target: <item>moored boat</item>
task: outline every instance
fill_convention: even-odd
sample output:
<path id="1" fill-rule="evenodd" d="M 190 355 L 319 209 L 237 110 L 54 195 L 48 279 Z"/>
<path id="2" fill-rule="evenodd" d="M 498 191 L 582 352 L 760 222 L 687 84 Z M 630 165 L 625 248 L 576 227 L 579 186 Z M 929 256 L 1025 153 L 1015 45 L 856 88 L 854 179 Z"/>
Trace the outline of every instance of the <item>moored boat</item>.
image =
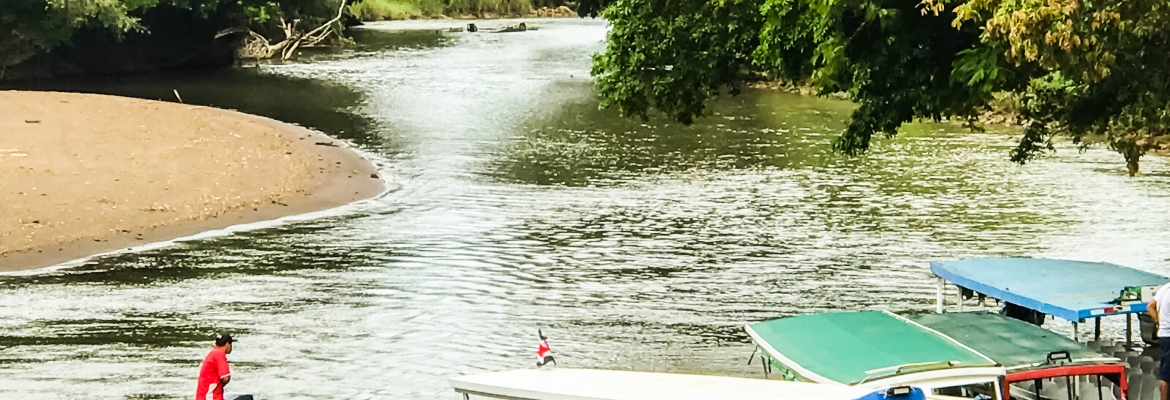
<path id="1" fill-rule="evenodd" d="M 972 311 L 957 313 L 907 315 L 908 319 L 949 337 L 1004 366 L 1007 372 L 1005 383 L 1009 387 L 1011 397 L 1018 399 L 1087 398 L 1079 393 L 1099 394 L 1100 399 L 1126 399 L 1129 387 L 1126 373 L 1127 365 L 1118 358 L 1101 353 L 1063 336 L 1024 321 L 989 312 Z"/>
<path id="2" fill-rule="evenodd" d="M 928 394 L 960 398 L 1005 399 L 1003 380 L 1007 370 L 994 360 L 947 336 L 906 318 L 884 311 L 854 311 L 801 315 L 750 324 L 745 328 L 764 357 L 766 371 L 775 370 L 780 379 L 871 388 L 893 385 L 910 385 L 927 390 Z"/>
<path id="3" fill-rule="evenodd" d="M 1127 323 L 1127 344 L 1132 344 L 1132 315 L 1146 313 L 1146 303 L 1152 299 L 1155 290 L 1170 282 L 1168 277 L 1110 263 L 1038 258 L 975 258 L 969 259 L 930 262 L 930 271 L 939 278 L 935 312 L 942 313 L 946 309 L 945 296 L 946 283 L 959 287 L 956 304 L 959 312 L 963 311 L 964 300 L 974 298 L 984 299 L 989 298 L 1004 302 L 1004 314 L 1042 326 L 1047 315 L 1071 321 L 1073 340 L 1080 341 L 1079 325 L 1088 319 L 1095 319 L 1094 340 L 1100 340 L 1100 321 L 1102 317 L 1125 316 Z"/>
<path id="4" fill-rule="evenodd" d="M 719 376 L 570 368 L 536 368 L 484 373 L 451 378 L 448 383 L 464 399 L 554 400 L 723 400 L 938 400 L 942 399 L 925 395 L 922 389 L 905 386 L 893 386 L 874 389 L 865 389 L 856 387 Z"/>
<path id="5" fill-rule="evenodd" d="M 957 260 L 930 262 L 930 271 L 939 278 L 935 312 L 947 312 L 946 291 L 948 282 L 958 288 L 953 305 L 962 315 L 965 306 L 976 300 L 981 310 L 989 298 L 1003 303 L 1002 315 L 1042 327 L 1049 316 L 1071 322 L 1070 339 L 1102 355 L 1117 358 L 1116 362 L 1104 361 L 1094 368 L 1103 369 L 1095 381 L 1082 372 L 1091 367 L 1083 365 L 1067 369 L 1066 376 L 1056 376 L 1048 380 L 1064 386 L 1062 398 L 1073 398 L 1074 393 L 1085 387 L 1104 395 L 1111 384 L 1121 399 L 1152 400 L 1157 396 L 1157 381 L 1155 375 L 1162 351 L 1154 347 L 1143 348 L 1133 340 L 1133 315 L 1138 315 L 1142 340 L 1156 347 L 1153 337 L 1156 329 L 1147 314 L 1146 305 L 1159 287 L 1170 283 L 1170 277 L 1155 274 L 1111 263 L 1039 258 L 974 258 Z M 1125 317 L 1125 340 L 1118 342 L 1101 339 L 1101 320 L 1105 317 Z M 1080 333 L 1081 325 L 1090 319 L 1094 321 L 1093 340 L 1086 340 Z M 1103 371 L 1124 368 L 1124 374 L 1116 385 L 1112 384 L 1117 373 Z M 1043 394 L 1042 380 L 1034 380 L 1034 394 Z M 1031 385 L 1017 379 L 1014 388 L 1026 388 Z M 1032 375 L 1051 374 L 1056 370 L 1032 371 Z M 1074 386 L 1072 377 L 1080 378 Z"/>

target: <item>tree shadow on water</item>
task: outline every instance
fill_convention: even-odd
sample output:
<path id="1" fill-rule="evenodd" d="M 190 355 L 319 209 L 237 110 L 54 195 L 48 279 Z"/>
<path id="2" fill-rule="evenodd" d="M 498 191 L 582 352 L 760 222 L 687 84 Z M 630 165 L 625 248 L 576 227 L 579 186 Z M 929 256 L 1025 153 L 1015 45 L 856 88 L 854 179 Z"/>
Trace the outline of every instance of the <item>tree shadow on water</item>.
<path id="1" fill-rule="evenodd" d="M 841 118 L 850 106 L 846 103 L 806 98 L 791 94 L 771 91 L 749 91 L 742 95 L 713 102 L 708 116 L 686 126 L 659 115 L 644 121 L 620 117 L 615 110 L 599 110 L 597 101 L 591 98 L 566 101 L 553 112 L 529 122 L 504 150 L 493 165 L 490 175 L 500 180 L 528 184 L 578 186 L 601 185 L 645 175 L 696 170 L 713 171 L 758 168 L 791 168 L 820 163 L 831 157 L 831 140 L 842 125 Z"/>
<path id="2" fill-rule="evenodd" d="M 307 270 L 343 270 L 366 265 L 378 259 L 377 255 L 368 251 L 341 246 L 306 246 L 299 237 L 327 234 L 337 219 L 326 219 L 260 230 L 234 233 L 228 236 L 183 242 L 170 247 L 135 253 L 123 253 L 95 258 L 77 266 L 35 275 L 0 277 L 0 289 L 10 289 L 33 285 L 84 285 L 97 284 L 108 286 L 169 284 L 194 279 L 217 279 L 232 276 L 265 276 Z"/>
<path id="3" fill-rule="evenodd" d="M 114 95 L 178 103 L 177 92 L 184 103 L 236 110 L 316 129 L 335 137 L 350 140 L 364 147 L 379 148 L 388 146 L 377 134 L 373 120 L 357 112 L 364 99 L 364 94 L 346 86 L 318 80 L 296 78 L 257 71 L 257 69 L 238 69 L 176 72 L 102 77 L 75 77 L 45 80 L 31 80 L 11 82 L 0 82 L 0 89 L 62 91 Z"/>

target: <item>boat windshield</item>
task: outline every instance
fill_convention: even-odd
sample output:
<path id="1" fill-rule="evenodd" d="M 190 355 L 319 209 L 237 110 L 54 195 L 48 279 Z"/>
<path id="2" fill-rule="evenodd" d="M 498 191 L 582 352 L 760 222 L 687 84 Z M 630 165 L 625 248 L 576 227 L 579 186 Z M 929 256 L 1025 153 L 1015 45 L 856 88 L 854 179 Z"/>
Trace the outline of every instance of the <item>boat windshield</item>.
<path id="1" fill-rule="evenodd" d="M 932 393 L 943 398 L 989 400 L 1000 399 L 1001 397 L 997 395 L 997 385 L 993 382 L 985 382 L 981 383 L 977 383 L 954 386 L 933 388 Z"/>

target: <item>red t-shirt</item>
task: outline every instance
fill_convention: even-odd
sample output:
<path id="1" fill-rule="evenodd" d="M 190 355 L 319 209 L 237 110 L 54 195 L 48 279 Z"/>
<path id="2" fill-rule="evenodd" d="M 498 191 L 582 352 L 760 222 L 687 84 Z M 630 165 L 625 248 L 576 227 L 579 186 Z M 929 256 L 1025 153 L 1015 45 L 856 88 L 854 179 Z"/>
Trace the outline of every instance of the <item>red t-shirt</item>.
<path id="1" fill-rule="evenodd" d="M 229 365 L 223 349 L 218 347 L 213 347 L 201 364 L 196 395 L 196 400 L 205 400 L 211 385 L 215 384 L 215 389 L 211 391 L 214 400 L 224 400 L 224 394 L 222 385 L 219 385 L 220 378 L 230 375 Z"/>

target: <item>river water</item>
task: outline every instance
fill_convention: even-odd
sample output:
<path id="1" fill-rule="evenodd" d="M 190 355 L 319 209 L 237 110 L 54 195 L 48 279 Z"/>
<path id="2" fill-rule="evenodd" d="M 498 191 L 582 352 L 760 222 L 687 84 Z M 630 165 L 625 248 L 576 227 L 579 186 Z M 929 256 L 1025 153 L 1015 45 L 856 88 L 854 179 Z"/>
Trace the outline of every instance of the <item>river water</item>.
<path id="1" fill-rule="evenodd" d="M 785 315 L 838 309 L 930 310 L 934 293 L 926 261 L 967 256 L 1045 256 L 1107 261 L 1170 274 L 1170 179 L 1166 160 L 1149 157 L 1138 178 L 1128 178 L 1120 156 L 1099 147 L 1080 154 L 1071 146 L 1023 168 L 1006 160 L 1014 138 L 1000 129 L 974 135 L 953 124 L 915 124 L 861 158 L 834 156 L 829 146 L 852 107 L 849 103 L 768 91 L 750 91 L 712 104 L 713 115 L 688 128 L 663 120 L 625 120 L 599 109 L 588 77 L 590 56 L 604 47 L 605 24 L 599 20 L 529 20 L 540 30 L 507 34 L 439 33 L 460 22 L 377 23 L 357 34 L 360 47 L 310 56 L 306 62 L 206 73 L 36 83 L 37 87 L 130 95 L 172 101 L 176 89 L 187 102 L 235 108 L 313 127 L 358 144 L 372 155 L 395 191 L 324 218 L 137 253 L 105 257 L 68 269 L 0 276 L 0 398 L 188 398 L 212 332 L 229 328 L 240 340 L 231 357 L 235 371 L 230 390 L 253 392 L 263 399 L 455 399 L 445 379 L 460 374 L 531 366 L 535 361 L 537 328 L 547 333 L 560 365 L 757 376 L 760 367 L 745 364 L 750 351 L 743 324 Z"/>

